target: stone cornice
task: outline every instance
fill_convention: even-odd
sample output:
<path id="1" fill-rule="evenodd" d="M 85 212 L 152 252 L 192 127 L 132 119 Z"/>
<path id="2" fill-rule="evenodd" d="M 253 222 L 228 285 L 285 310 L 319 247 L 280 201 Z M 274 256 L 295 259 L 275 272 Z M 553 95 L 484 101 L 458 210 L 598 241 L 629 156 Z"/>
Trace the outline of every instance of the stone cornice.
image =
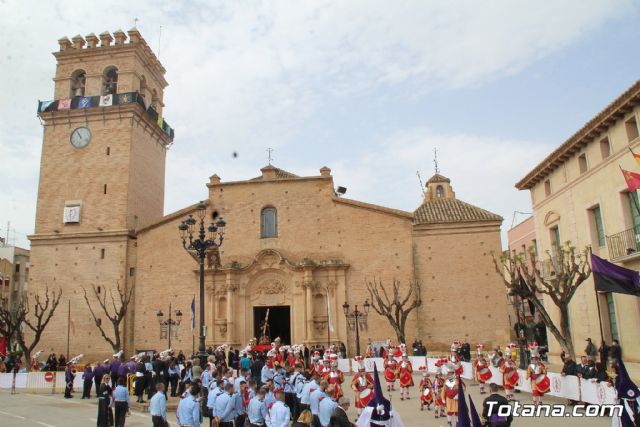
<path id="1" fill-rule="evenodd" d="M 514 186 L 520 190 L 531 189 L 536 183 L 540 181 L 559 166 L 577 151 L 599 135 L 603 133 L 613 124 L 640 103 L 640 79 L 628 89 L 588 122 L 548 156 Z"/>
<path id="2" fill-rule="evenodd" d="M 72 240 L 95 239 L 125 240 L 128 238 L 135 238 L 135 234 L 130 230 L 110 230 L 106 231 L 84 232 L 43 233 L 35 234 L 27 236 L 33 246 L 51 244 L 58 244 L 60 240 Z"/>

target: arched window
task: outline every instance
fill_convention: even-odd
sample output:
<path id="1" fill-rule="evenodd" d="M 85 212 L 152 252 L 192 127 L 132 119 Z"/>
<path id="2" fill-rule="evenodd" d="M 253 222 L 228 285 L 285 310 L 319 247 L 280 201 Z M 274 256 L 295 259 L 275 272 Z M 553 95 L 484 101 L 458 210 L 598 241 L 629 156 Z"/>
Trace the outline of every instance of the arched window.
<path id="1" fill-rule="evenodd" d="M 444 196 L 444 189 L 442 185 L 438 185 L 436 188 L 436 197 L 439 198 L 443 198 Z"/>
<path id="2" fill-rule="evenodd" d="M 277 237 L 277 210 L 273 207 L 264 207 L 261 212 L 261 237 L 266 238 Z"/>
<path id="3" fill-rule="evenodd" d="M 86 74 L 84 70 L 77 70 L 72 73 L 71 80 L 70 92 L 70 97 L 84 96 L 85 92 L 86 78 Z"/>
<path id="4" fill-rule="evenodd" d="M 103 76 L 103 80 L 102 95 L 117 94 L 118 72 L 117 68 L 112 66 L 105 69 Z"/>

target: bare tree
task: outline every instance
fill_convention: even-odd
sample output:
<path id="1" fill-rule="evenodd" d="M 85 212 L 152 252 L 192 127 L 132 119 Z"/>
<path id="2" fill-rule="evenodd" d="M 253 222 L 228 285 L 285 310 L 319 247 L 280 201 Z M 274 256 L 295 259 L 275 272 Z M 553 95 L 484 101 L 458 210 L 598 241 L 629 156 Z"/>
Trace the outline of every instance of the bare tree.
<path id="1" fill-rule="evenodd" d="M 556 247 L 555 253 L 546 252 L 547 260 L 539 260 L 533 247 L 528 250 L 529 258 L 522 254 L 515 254 L 505 250 L 501 257 L 501 269 L 495 256 L 493 260 L 497 272 L 503 279 L 508 291 L 528 301 L 535 306 L 536 310 L 557 341 L 565 351 L 575 358 L 575 353 L 569 323 L 569 304 L 578 288 L 591 275 L 591 268 L 588 259 L 588 248 L 578 253 L 568 240 L 565 245 Z M 548 310 L 539 299 L 537 295 L 547 295 L 560 312 L 559 326 L 555 323 L 549 314 Z"/>
<path id="2" fill-rule="evenodd" d="M 382 281 L 374 278 L 373 281 L 367 281 L 365 282 L 372 301 L 371 305 L 379 315 L 386 317 L 396 334 L 399 343 L 405 343 L 406 335 L 406 323 L 409 315 L 415 308 L 419 307 L 422 303 L 420 291 L 421 287 L 420 282 L 416 281 L 409 281 L 408 291 L 405 296 L 401 296 L 401 284 L 397 279 L 392 279 L 391 288 L 388 292 Z"/>
<path id="3" fill-rule="evenodd" d="M 31 353 L 38 344 L 44 331 L 52 317 L 58 305 L 62 294 L 62 290 L 54 291 L 50 291 L 46 286 L 43 297 L 39 294 L 26 295 L 11 308 L 5 307 L 0 307 L 0 323 L 4 324 L 7 332 L 12 331 L 15 341 L 18 345 L 24 354 L 27 367 L 31 358 Z M 33 299 L 33 309 L 30 303 L 31 296 Z M 28 335 L 24 332 L 30 332 Z"/>
<path id="4" fill-rule="evenodd" d="M 115 290 L 117 293 L 117 300 L 114 294 L 114 289 L 105 290 L 101 293 L 96 285 L 92 285 L 93 293 L 101 310 L 109 321 L 112 335 L 106 331 L 109 327 L 105 326 L 92 307 L 87 294 L 87 290 L 83 287 L 84 298 L 94 321 L 104 340 L 112 346 L 114 352 L 122 351 L 122 341 L 120 325 L 126 315 L 134 290 L 134 284 L 127 290 L 125 287 L 120 285 L 120 281 L 118 281 Z"/>

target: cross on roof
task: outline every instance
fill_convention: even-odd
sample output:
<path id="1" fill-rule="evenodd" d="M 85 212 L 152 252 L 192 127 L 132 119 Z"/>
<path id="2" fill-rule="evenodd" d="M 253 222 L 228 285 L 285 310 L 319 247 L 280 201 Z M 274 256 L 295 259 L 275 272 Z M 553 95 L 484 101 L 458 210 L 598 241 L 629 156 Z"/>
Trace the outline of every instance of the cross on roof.
<path id="1" fill-rule="evenodd" d="M 435 170 L 435 174 L 439 174 L 439 168 L 437 156 L 437 148 L 434 148 L 434 160 Z"/>
<path id="2" fill-rule="evenodd" d="M 273 159 L 272 158 L 272 152 L 275 150 L 270 147 L 266 150 L 268 153 L 268 164 L 271 165 Z"/>

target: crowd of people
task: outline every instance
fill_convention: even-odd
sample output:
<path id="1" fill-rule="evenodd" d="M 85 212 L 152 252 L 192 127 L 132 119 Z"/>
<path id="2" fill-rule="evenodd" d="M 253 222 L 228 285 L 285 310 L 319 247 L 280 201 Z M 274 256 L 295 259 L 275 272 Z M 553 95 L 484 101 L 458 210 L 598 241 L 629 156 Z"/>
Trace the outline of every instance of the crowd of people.
<path id="1" fill-rule="evenodd" d="M 32 358 L 33 369 L 40 367 L 44 370 L 65 369 L 65 398 L 72 398 L 75 376 L 81 374 L 83 380 L 82 399 L 90 399 L 95 386 L 95 396 L 99 399 L 97 425 L 123 427 L 134 397 L 139 404 L 148 403 L 154 427 L 167 427 L 167 402 L 174 397 L 179 402 L 176 415 L 179 426 L 200 427 L 204 418 L 212 427 L 265 427 L 306 426 L 321 427 L 353 425 L 346 415 L 352 402 L 344 395 L 344 387 L 352 388 L 358 418 L 376 399 L 376 378 L 365 369 L 365 356 L 355 356 L 354 361 L 357 369 L 348 385 L 337 361 L 347 352 L 338 343 L 326 349 L 283 345 L 277 338 L 268 349 L 258 349 L 252 341 L 244 350 L 230 350 L 224 346 L 208 349 L 206 357 L 187 356 L 181 351 L 174 353 L 171 349 L 160 352 L 141 353 L 126 360 L 122 351 L 102 362 L 85 364 L 81 372 L 75 372 L 81 355 L 66 362 L 64 355 L 51 354 L 43 364 L 36 362 L 41 351 Z M 383 358 L 383 376 L 388 394 L 399 390 L 400 400 L 409 400 L 416 384 L 418 389 L 417 401 L 420 410 L 433 411 L 435 418 L 446 417 L 449 426 L 456 424 L 458 409 L 458 387 L 467 387 L 461 377 L 464 361 L 471 361 L 474 379 L 479 385 L 480 394 L 485 394 L 487 385 L 492 394 L 484 402 L 513 400 L 519 380 L 530 381 L 534 404 L 540 404 L 544 395 L 549 391 L 550 383 L 540 352 L 541 346 L 535 342 L 527 344 L 527 359 L 526 378 L 521 379 L 518 370 L 519 344 L 509 343 L 503 351 L 498 345 L 486 355 L 482 344 L 476 345 L 476 353 L 472 360 L 468 342 L 453 341 L 449 356 L 437 360 L 434 379 L 422 363 L 420 382 L 414 383 L 414 372 L 405 343 L 394 347 L 389 340 L 374 352 Z M 588 338 L 584 353 L 577 364 L 569 354 L 563 354 L 562 375 L 575 375 L 587 380 L 612 383 L 604 365 L 596 361 L 598 354 L 603 355 Z M 615 370 L 615 360 L 621 356 L 619 344 L 615 341 L 605 354 L 613 356 L 611 370 Z M 497 368 L 506 397 L 499 395 L 491 367 Z M 417 339 L 412 345 L 414 353 L 426 354 L 426 349 Z M 20 358 L 12 356 L 12 360 L 4 360 L 4 366 L 20 366 Z M 487 425 L 498 425 L 506 420 L 499 419 L 493 424 L 488 414 Z"/>

